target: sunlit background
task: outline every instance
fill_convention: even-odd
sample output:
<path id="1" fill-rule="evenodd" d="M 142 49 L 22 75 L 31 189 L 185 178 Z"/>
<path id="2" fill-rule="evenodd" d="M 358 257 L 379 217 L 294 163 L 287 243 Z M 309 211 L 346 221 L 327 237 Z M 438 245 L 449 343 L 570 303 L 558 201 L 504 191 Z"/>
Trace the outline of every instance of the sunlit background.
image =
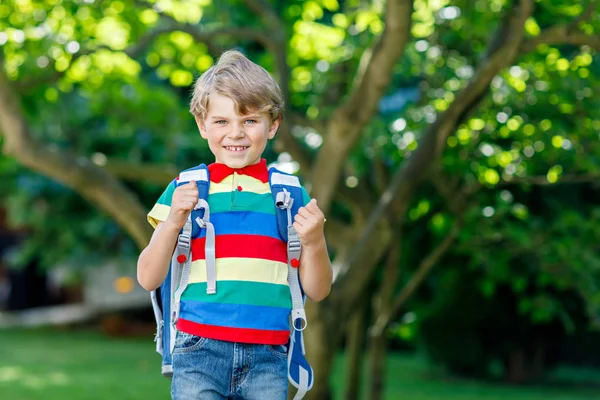
<path id="1" fill-rule="evenodd" d="M 307 353 L 317 377 L 310 399 L 495 400 L 600 399 L 600 2 L 564 0 L 159 0 L 0 0 L 0 8 L 0 218 L 0 400 L 74 399 L 169 399 L 169 381 L 160 376 L 160 357 L 154 350 L 155 323 L 148 294 L 136 283 L 136 259 L 152 232 L 145 215 L 179 170 L 214 161 L 188 110 L 192 84 L 226 50 L 236 48 L 271 72 L 282 86 L 287 107 L 283 127 L 264 155 L 270 165 L 299 176 L 327 214 L 326 233 L 336 275 L 332 293 L 324 303 L 308 303 Z"/>

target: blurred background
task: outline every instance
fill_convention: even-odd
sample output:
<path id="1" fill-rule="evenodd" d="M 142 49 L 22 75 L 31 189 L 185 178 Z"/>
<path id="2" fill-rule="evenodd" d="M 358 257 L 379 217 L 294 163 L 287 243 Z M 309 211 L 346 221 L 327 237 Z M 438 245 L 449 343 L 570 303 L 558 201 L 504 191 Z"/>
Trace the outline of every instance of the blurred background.
<path id="1" fill-rule="evenodd" d="M 309 399 L 508 399 L 599 399 L 600 391 L 600 2 L 592 0 L 158 0 L 4 0 L 0 1 L 0 301 L 0 398 L 8 400 L 67 399 L 168 399 L 170 381 L 160 376 L 160 356 L 154 352 L 155 325 L 148 294 L 135 282 L 136 259 L 152 233 L 145 215 L 178 171 L 213 160 L 188 110 L 193 81 L 226 50 L 236 48 L 270 71 L 280 83 L 286 99 L 285 123 L 265 154 L 269 164 L 298 175 L 327 215 L 326 232 L 336 277 L 331 296 L 320 304 L 308 303 L 307 351 L 317 378 Z"/>

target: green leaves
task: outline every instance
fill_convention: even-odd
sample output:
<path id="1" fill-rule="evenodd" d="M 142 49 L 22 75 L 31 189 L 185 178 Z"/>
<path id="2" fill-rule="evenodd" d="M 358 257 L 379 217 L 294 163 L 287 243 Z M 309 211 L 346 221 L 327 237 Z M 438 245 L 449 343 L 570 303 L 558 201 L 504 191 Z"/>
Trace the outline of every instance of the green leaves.
<path id="1" fill-rule="evenodd" d="M 559 186 L 575 174 L 600 172 L 600 108 L 597 54 L 588 47 L 550 43 L 521 54 L 512 65 L 498 73 L 476 109 L 462 118 L 455 132 L 446 141 L 440 168 L 455 189 L 483 186 L 471 199 L 457 246 L 449 254 L 462 260 L 456 268 L 477 272 L 472 288 L 492 301 L 505 286 L 521 299 L 518 308 L 535 322 L 561 316 L 564 308 L 552 291 L 576 289 L 593 311 L 600 303 L 594 291 L 598 283 L 597 245 L 586 238 L 599 236 L 595 203 L 585 197 L 598 191 L 593 185 Z M 19 92 L 32 134 L 60 149 L 82 154 L 100 166 L 111 160 L 185 167 L 212 158 L 188 110 L 192 80 L 210 67 L 221 50 L 237 46 L 275 74 L 276 57 L 260 35 L 247 37 L 245 29 L 264 32 L 263 21 L 239 2 L 213 4 L 210 0 L 149 2 L 124 0 L 99 2 L 10 0 L 0 3 L 0 40 L 6 72 Z M 483 1 L 415 0 L 412 18 L 412 37 L 384 96 L 395 104 L 386 110 L 382 101 L 347 163 L 342 181 L 350 188 L 366 183 L 366 192 L 379 194 L 391 174 L 405 163 L 421 144 L 423 132 L 443 115 L 481 66 L 502 13 L 509 3 L 503 0 Z M 310 119 L 328 120 L 353 88 L 361 71 L 364 52 L 384 30 L 383 2 L 307 0 L 295 2 L 271 2 L 285 28 L 291 110 Z M 112 221 L 80 200 L 76 194 L 18 167 L 4 156 L 0 166 L 13 222 L 32 227 L 34 247 L 53 242 L 53 249 L 73 249 L 72 255 L 100 254 L 115 243 L 126 248 L 132 244 Z M 410 265 L 416 265 L 448 231 L 456 216 L 445 198 L 428 186 L 420 191 L 408 209 L 406 239 L 411 245 Z M 525 38 L 541 38 L 555 23 L 566 23 L 583 9 L 574 2 L 541 0 L 525 25 Z M 163 188 L 141 181 L 125 183 L 149 208 Z M 328 132 L 294 129 L 296 136 L 308 144 L 302 147 L 315 153 Z M 598 19 L 578 24 L 587 33 L 599 32 Z M 230 33 L 210 35 L 216 30 Z"/>

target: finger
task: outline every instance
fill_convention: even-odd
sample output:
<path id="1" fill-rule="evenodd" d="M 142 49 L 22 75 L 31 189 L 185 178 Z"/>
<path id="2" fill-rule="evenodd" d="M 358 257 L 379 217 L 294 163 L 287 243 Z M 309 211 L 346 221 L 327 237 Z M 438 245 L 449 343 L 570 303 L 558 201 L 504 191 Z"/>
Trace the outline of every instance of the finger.
<path id="1" fill-rule="evenodd" d="M 187 201 L 193 201 L 197 202 L 198 201 L 198 197 L 197 193 L 189 193 L 185 192 L 181 198 L 181 199 Z"/>
<path id="2" fill-rule="evenodd" d="M 184 205 L 191 204 L 194 206 L 197 204 L 197 198 L 190 196 L 181 196 L 174 200 L 172 205 L 175 207 L 179 207 L 177 206 L 183 207 Z"/>
<path id="3" fill-rule="evenodd" d="M 305 208 L 312 212 L 320 211 L 320 210 L 317 204 L 317 200 L 313 198 L 305 205 Z"/>
<path id="4" fill-rule="evenodd" d="M 294 228 L 298 234 L 304 233 L 303 232 L 303 227 L 300 223 L 296 222 L 294 222 L 293 225 Z"/>
<path id="5" fill-rule="evenodd" d="M 186 211 L 190 211 L 195 207 L 195 203 L 192 201 L 183 201 L 179 203 L 179 208 L 182 210 Z"/>
<path id="6" fill-rule="evenodd" d="M 298 214 L 295 215 L 294 220 L 300 222 L 298 223 L 303 223 L 308 222 L 309 218 L 306 217 L 298 213 Z"/>
<path id="7" fill-rule="evenodd" d="M 297 214 L 294 218 L 295 223 L 297 223 L 301 226 L 308 224 L 308 220 L 305 218 Z"/>
<path id="8" fill-rule="evenodd" d="M 196 185 L 195 181 L 190 181 L 186 183 L 178 183 L 176 189 L 177 190 L 182 190 L 194 188 L 196 187 Z"/>
<path id="9" fill-rule="evenodd" d="M 299 209 L 298 214 L 304 216 L 305 218 L 317 221 L 323 221 L 324 219 L 324 215 L 321 211 L 320 209 L 312 210 L 312 211 L 307 208 L 302 209 Z"/>
<path id="10" fill-rule="evenodd" d="M 198 197 L 198 192 L 196 188 L 186 187 L 188 186 L 184 186 L 179 189 L 175 192 L 181 195 L 194 196 Z"/>
<path id="11" fill-rule="evenodd" d="M 191 193 L 195 193 L 196 195 L 198 194 L 198 190 L 197 187 L 193 186 L 192 186 L 184 185 L 186 186 L 182 186 L 181 189 L 182 192 Z"/>
<path id="12" fill-rule="evenodd" d="M 302 207 L 298 209 L 297 215 L 300 215 L 306 218 L 310 217 L 312 214 L 310 210 L 309 211 L 306 207 Z"/>

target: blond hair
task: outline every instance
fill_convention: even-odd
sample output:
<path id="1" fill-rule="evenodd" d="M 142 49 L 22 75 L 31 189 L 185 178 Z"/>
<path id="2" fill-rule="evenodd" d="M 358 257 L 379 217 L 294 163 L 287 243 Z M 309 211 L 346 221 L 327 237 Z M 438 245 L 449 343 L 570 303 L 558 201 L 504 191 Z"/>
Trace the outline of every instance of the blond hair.
<path id="1" fill-rule="evenodd" d="M 190 107 L 190 113 L 204 121 L 209 107 L 210 93 L 216 93 L 226 96 L 232 99 L 240 116 L 256 112 L 268 112 L 273 122 L 281 117 L 283 112 L 284 102 L 280 87 L 270 74 L 262 67 L 252 62 L 239 51 L 231 50 L 223 53 L 216 64 L 211 67 L 198 78 L 194 86 Z"/>

